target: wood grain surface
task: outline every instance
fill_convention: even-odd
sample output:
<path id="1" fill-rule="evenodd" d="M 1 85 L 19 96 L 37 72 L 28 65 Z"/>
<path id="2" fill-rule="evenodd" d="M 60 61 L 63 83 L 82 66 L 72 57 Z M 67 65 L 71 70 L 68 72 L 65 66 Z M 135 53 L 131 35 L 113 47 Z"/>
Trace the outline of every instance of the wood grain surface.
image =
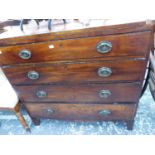
<path id="1" fill-rule="evenodd" d="M 136 60 L 132 59 L 127 60 L 123 59 L 119 60 L 107 61 L 96 59 L 94 60 L 96 61 L 80 61 L 64 63 L 46 63 L 32 64 L 24 66 L 25 65 L 15 66 L 16 67 L 11 66 L 6 68 L 2 68 L 11 83 L 16 85 L 35 84 L 39 84 L 58 83 L 73 83 L 98 82 L 110 82 L 139 81 L 143 80 L 144 76 L 144 68 L 146 68 L 146 66 L 147 62 L 143 60 Z M 106 67 L 111 69 L 112 73 L 107 77 L 100 77 L 98 74 L 98 70 L 103 67 Z M 39 74 L 39 78 L 34 80 L 28 78 L 28 74 L 30 71 L 34 71 L 38 73 Z"/>
<path id="2" fill-rule="evenodd" d="M 125 105 L 121 104 L 116 105 L 106 104 L 105 105 L 101 104 L 95 105 L 97 104 L 56 104 L 38 103 L 28 103 L 30 104 L 25 104 L 26 110 L 27 108 L 29 112 L 33 117 L 57 119 L 64 120 L 69 120 L 76 121 L 74 120 L 90 121 L 94 121 L 113 120 L 133 120 L 136 110 L 136 106 L 135 104 Z M 102 110 L 106 110 L 110 111 L 110 114 L 106 116 L 100 115 L 100 111 Z"/>
<path id="3" fill-rule="evenodd" d="M 99 102 L 103 103 L 112 102 L 136 102 L 138 101 L 141 90 L 141 85 L 138 83 L 119 83 L 115 84 L 98 84 L 72 85 L 66 84 L 68 85 L 44 85 L 24 86 L 14 86 L 18 94 L 21 101 L 24 102 L 71 102 L 69 103 L 76 102 Z M 99 94 L 101 90 L 108 90 L 112 93 L 111 94 L 108 98 L 100 98 Z M 46 95 L 48 96 L 40 98 L 35 94 L 39 91 L 44 91 L 48 94 Z"/>
<path id="4" fill-rule="evenodd" d="M 60 61 L 82 59 L 104 58 L 105 57 L 126 56 L 141 56 L 145 57 L 150 50 L 148 44 L 149 46 L 151 36 L 151 32 L 146 31 L 148 32 L 143 32 L 127 34 L 115 35 L 106 36 L 90 38 L 71 39 L 67 40 L 62 40 L 50 42 L 36 43 L 32 44 L 18 45 L 14 46 L 0 47 L 1 54 L 0 55 L 0 65 L 7 65 L 23 63 L 41 62 L 54 61 Z M 112 43 L 112 49 L 110 52 L 106 53 L 103 54 L 98 52 L 96 48 L 97 44 L 101 42 L 102 41 L 108 41 Z M 27 50 L 31 51 L 32 55 L 30 59 L 25 60 L 19 57 L 19 52 L 24 49 L 28 49 Z"/>

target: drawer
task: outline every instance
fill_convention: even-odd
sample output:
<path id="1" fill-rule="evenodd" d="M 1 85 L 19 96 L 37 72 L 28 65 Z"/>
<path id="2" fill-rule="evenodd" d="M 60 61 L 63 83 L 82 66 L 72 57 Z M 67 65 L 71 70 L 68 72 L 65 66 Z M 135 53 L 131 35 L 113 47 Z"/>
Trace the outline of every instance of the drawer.
<path id="1" fill-rule="evenodd" d="M 14 87 L 16 90 L 18 94 L 21 101 L 26 102 L 65 102 L 69 103 L 76 102 L 85 102 L 83 103 L 90 102 L 99 102 L 103 103 L 110 102 L 137 102 L 141 91 L 141 85 L 138 83 L 119 83 L 115 84 L 99 84 L 71 85 L 44 85 L 24 86 L 16 86 Z"/>
<path id="2" fill-rule="evenodd" d="M 16 64 L 21 63 L 41 62 L 48 61 L 59 61 L 79 59 L 96 58 L 110 57 L 121 56 L 146 56 L 146 53 L 150 51 L 150 44 L 151 32 L 147 31 L 145 32 L 141 32 L 125 34 L 95 37 L 85 38 L 70 39 L 66 40 L 53 41 L 38 43 L 19 45 L 14 46 L 2 47 L 0 49 L 1 52 L 0 57 L 0 65 Z"/>
<path id="3" fill-rule="evenodd" d="M 115 105 L 111 104 L 86 104 L 57 104 L 39 103 L 28 103 L 24 105 L 32 117 L 50 118 L 54 119 L 71 120 L 93 121 L 112 120 L 133 120 L 136 110 L 136 104 L 132 104 L 128 105 L 120 104 Z"/>
<path id="4" fill-rule="evenodd" d="M 61 63 L 55 64 L 57 63 L 36 64 L 25 66 L 21 65 L 17 67 L 13 67 L 3 68 L 3 70 L 8 78 L 12 84 L 16 84 L 20 85 L 25 84 L 36 84 L 57 83 L 59 82 L 64 83 L 68 83 L 66 82 L 73 83 L 95 82 L 99 82 L 128 81 L 138 81 L 143 79 L 144 77 L 144 71 L 146 67 L 146 61 L 140 60 L 118 60 L 116 61 L 94 61 L 66 63 Z"/>

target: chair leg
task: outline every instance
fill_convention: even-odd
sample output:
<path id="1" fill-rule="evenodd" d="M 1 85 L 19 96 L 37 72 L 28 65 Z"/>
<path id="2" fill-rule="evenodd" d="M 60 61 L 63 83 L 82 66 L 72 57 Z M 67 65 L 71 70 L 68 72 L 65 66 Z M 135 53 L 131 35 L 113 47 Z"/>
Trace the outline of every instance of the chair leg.
<path id="1" fill-rule="evenodd" d="M 27 132 L 31 132 L 31 131 L 23 116 L 20 112 L 15 112 L 17 117 L 19 121 L 23 127 Z"/>
<path id="2" fill-rule="evenodd" d="M 31 131 L 27 123 L 26 122 L 26 121 L 20 111 L 20 104 L 19 103 L 15 106 L 14 111 L 19 121 L 23 127 L 27 132 L 31 132 Z"/>

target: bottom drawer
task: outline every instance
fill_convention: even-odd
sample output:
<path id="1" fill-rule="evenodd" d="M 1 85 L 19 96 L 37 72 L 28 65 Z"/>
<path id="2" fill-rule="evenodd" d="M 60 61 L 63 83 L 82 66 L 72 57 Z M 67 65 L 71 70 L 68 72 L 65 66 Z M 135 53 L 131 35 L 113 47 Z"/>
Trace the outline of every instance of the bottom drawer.
<path id="1" fill-rule="evenodd" d="M 136 110 L 137 107 L 136 104 L 128 104 L 130 105 L 122 104 L 97 104 L 58 104 L 40 103 L 26 103 L 25 106 L 27 110 L 32 117 L 49 118 L 55 119 L 66 120 L 77 120 L 90 121 L 94 121 L 99 120 L 97 121 L 104 120 L 133 120 Z"/>

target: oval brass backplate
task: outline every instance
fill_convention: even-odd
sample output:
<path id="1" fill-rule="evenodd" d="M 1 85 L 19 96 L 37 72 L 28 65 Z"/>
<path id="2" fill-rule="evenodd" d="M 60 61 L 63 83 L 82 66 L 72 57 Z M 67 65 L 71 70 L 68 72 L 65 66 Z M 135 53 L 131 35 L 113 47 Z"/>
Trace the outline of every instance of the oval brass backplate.
<path id="1" fill-rule="evenodd" d="M 48 109 L 44 109 L 44 112 L 48 115 L 55 113 L 54 112 L 54 110 L 49 108 Z"/>
<path id="2" fill-rule="evenodd" d="M 98 72 L 98 76 L 103 77 L 107 77 L 111 75 L 112 74 L 112 70 L 110 68 L 106 67 L 101 67 L 100 69 L 99 67 L 97 74 Z"/>
<path id="3" fill-rule="evenodd" d="M 107 116 L 111 114 L 111 111 L 109 110 L 104 109 L 104 110 L 99 111 L 99 115 L 103 116 Z"/>
<path id="4" fill-rule="evenodd" d="M 36 97 L 43 98 L 47 96 L 47 93 L 45 91 L 41 90 L 39 91 L 37 91 L 36 95 L 38 96 Z"/>
<path id="5" fill-rule="evenodd" d="M 110 52 L 112 49 L 112 43 L 108 41 L 102 41 L 98 43 L 96 47 L 96 48 L 99 53 L 104 53 L 102 54 Z"/>
<path id="6" fill-rule="evenodd" d="M 108 90 L 102 90 L 99 92 L 99 96 L 102 98 L 106 98 L 105 99 L 109 97 L 110 95 L 111 97 L 111 92 Z"/>
<path id="7" fill-rule="evenodd" d="M 19 57 L 23 59 L 30 59 L 32 54 L 30 53 L 32 52 L 26 49 L 24 49 L 19 52 Z"/>
<path id="8" fill-rule="evenodd" d="M 35 71 L 30 71 L 27 73 L 27 77 L 32 80 L 36 80 L 39 79 L 39 73 Z"/>

